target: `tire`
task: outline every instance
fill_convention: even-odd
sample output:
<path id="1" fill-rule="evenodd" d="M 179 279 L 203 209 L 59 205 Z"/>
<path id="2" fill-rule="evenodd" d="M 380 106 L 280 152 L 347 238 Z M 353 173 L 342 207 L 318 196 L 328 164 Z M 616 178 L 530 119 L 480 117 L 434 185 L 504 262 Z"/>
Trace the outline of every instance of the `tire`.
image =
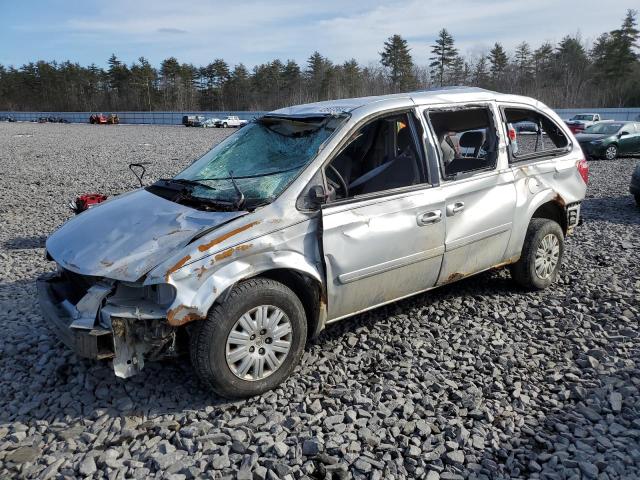
<path id="1" fill-rule="evenodd" d="M 640 208 L 640 194 L 634 194 L 634 198 L 637 206 L 638 207 Z"/>
<path id="2" fill-rule="evenodd" d="M 228 124 L 227 123 L 223 123 L 223 128 L 228 128 Z"/>
<path id="3" fill-rule="evenodd" d="M 244 398 L 258 395 L 274 388 L 287 378 L 299 362 L 303 352 L 307 336 L 307 323 L 304 309 L 299 299 L 288 287 L 274 280 L 262 278 L 248 280 L 234 287 L 224 304 L 215 304 L 210 310 L 206 319 L 193 323 L 189 329 L 191 362 L 198 377 L 217 394 L 226 398 Z M 275 318 L 278 311 L 284 314 L 277 323 L 276 333 L 281 327 L 290 327 L 290 331 L 277 339 L 275 335 L 270 342 L 269 331 L 263 337 L 257 330 L 250 340 L 243 327 L 249 323 L 242 323 L 240 319 L 266 308 L 269 313 L 268 320 Z M 277 368 L 269 368 L 269 352 L 280 362 Z M 234 345 L 235 338 L 230 336 L 232 332 L 242 336 L 243 347 Z M 270 349 L 265 356 L 265 349 L 281 348 L 282 343 L 290 343 L 287 353 Z M 251 365 L 242 379 L 239 375 L 246 358 Z M 235 353 L 242 355 L 236 364 L 227 359 Z M 265 375 L 261 377 L 256 373 L 261 359 Z M 254 322 L 252 317 L 249 325 L 255 326 Z"/>
<path id="4" fill-rule="evenodd" d="M 541 218 L 533 218 L 529 224 L 520 259 L 510 267 L 511 275 L 515 282 L 526 289 L 533 290 L 541 290 L 546 288 L 556 281 L 561 262 L 564 248 L 564 235 L 562 229 L 558 223 L 552 220 Z M 542 254 L 542 250 L 546 251 L 542 256 L 547 259 L 550 263 L 541 262 L 540 268 L 536 269 L 536 260 Z M 548 256 L 545 254 L 551 251 L 557 252 Z"/>
<path id="5" fill-rule="evenodd" d="M 611 145 L 606 148 L 605 152 L 604 157 L 607 160 L 614 160 L 618 155 L 618 147 L 615 145 Z"/>

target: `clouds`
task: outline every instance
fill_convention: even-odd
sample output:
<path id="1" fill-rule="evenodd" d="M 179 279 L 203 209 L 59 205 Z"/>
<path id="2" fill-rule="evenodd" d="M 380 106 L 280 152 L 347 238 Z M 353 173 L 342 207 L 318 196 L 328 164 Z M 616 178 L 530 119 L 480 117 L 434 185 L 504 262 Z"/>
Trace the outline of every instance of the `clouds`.
<path id="1" fill-rule="evenodd" d="M 353 57 L 362 63 L 377 62 L 383 41 L 396 32 L 408 39 L 416 63 L 427 64 L 430 45 L 440 29 L 446 27 L 454 36 L 462 53 L 487 51 L 495 41 L 501 41 L 509 50 L 524 39 L 535 45 L 547 40 L 558 41 L 565 35 L 580 31 L 585 39 L 593 39 L 600 33 L 618 26 L 627 8 L 632 8 L 636 1 L 618 0 L 615 8 L 601 0 L 583 0 L 578 11 L 572 3 L 547 0 L 528 2 L 516 0 L 457 0 L 374 0 L 355 2 L 328 0 L 322 2 L 301 0 L 182 2 L 150 0 L 112 0 L 100 4 L 75 0 L 43 4 L 36 19 L 32 9 L 11 3 L 2 10 L 12 10 L 0 20 L 0 39 L 5 47 L 0 62 L 18 64 L 40 58 L 69 59 L 83 63 L 104 62 L 112 52 L 129 63 L 143 54 L 155 64 L 172 54 L 182 61 L 204 64 L 220 56 L 233 64 L 241 62 L 251 66 L 277 57 L 302 62 L 316 49 L 338 63 Z M 48 33 L 49 42 L 32 42 L 33 34 Z"/>
<path id="2" fill-rule="evenodd" d="M 187 30 L 180 29 L 176 28 L 172 28 L 164 27 L 163 28 L 159 28 L 156 30 L 158 33 L 175 34 L 184 34 L 188 33 Z"/>

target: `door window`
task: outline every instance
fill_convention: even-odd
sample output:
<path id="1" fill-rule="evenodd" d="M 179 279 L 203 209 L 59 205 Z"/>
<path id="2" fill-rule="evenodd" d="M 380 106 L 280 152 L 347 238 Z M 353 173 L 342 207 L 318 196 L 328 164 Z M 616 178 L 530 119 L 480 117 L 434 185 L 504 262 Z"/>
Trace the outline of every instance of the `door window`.
<path id="1" fill-rule="evenodd" d="M 367 124 L 354 133 L 345 147 L 325 168 L 325 175 L 327 179 L 329 201 L 341 200 L 382 191 L 415 185 L 424 182 L 424 177 L 420 153 L 415 141 L 412 128 L 416 124 L 410 124 L 411 119 L 406 112 L 376 119 Z"/>
<path id="2" fill-rule="evenodd" d="M 550 155 L 554 155 L 565 150 L 569 143 L 568 138 L 554 121 L 540 112 L 524 108 L 504 108 L 503 112 L 509 129 L 510 153 L 510 163 Z"/>
<path id="3" fill-rule="evenodd" d="M 475 107 L 428 111 L 425 114 L 434 132 L 440 154 L 441 169 L 445 178 L 453 178 L 461 174 L 494 169 L 496 165 L 498 140 L 492 114 L 489 107 Z"/>

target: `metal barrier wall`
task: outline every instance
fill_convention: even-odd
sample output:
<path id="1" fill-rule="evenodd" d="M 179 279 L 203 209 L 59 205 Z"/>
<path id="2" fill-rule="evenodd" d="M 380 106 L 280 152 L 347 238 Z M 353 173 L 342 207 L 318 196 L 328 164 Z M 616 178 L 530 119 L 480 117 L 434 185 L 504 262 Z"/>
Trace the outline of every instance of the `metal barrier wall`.
<path id="1" fill-rule="evenodd" d="M 181 125 L 183 115 L 200 115 L 209 118 L 223 118 L 229 115 L 235 115 L 244 120 L 250 120 L 266 113 L 262 111 L 196 111 L 174 112 L 139 112 L 126 111 L 124 112 L 103 112 L 107 114 L 114 113 L 118 115 L 121 124 L 129 124 Z M 587 109 L 559 109 L 555 111 L 565 120 L 578 113 L 599 113 L 602 119 L 606 119 L 640 121 L 640 108 L 597 108 Z M 0 117 L 10 116 L 19 121 L 35 121 L 41 117 L 59 117 L 74 123 L 88 123 L 90 115 L 96 112 L 22 112 L 0 111 Z"/>
<path id="2" fill-rule="evenodd" d="M 586 108 L 584 109 L 560 109 L 554 110 L 564 119 L 568 119 L 577 114 L 586 113 L 598 113 L 603 120 L 607 119 L 625 121 L 640 121 L 640 108 L 596 108 L 592 109 Z"/>
<path id="3" fill-rule="evenodd" d="M 125 124 L 145 124 L 168 125 L 181 125 L 183 115 L 197 115 L 204 116 L 208 118 L 223 118 L 230 115 L 234 115 L 244 120 L 249 120 L 262 115 L 267 112 L 231 111 L 197 111 L 175 112 L 139 112 L 126 111 L 124 112 L 114 111 L 104 112 L 106 116 L 113 113 L 118 115 L 120 123 Z M 13 118 L 17 121 L 36 121 L 41 117 L 55 117 L 62 118 L 73 123 L 89 123 L 89 118 L 94 112 L 22 112 L 0 111 L 0 117 L 9 116 Z"/>

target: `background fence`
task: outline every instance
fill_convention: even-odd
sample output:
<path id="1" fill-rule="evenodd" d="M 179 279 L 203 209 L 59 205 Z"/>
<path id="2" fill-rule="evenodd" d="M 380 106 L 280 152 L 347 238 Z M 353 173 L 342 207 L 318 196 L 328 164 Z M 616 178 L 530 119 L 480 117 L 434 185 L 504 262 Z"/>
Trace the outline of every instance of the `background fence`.
<path id="1" fill-rule="evenodd" d="M 181 125 L 183 115 L 200 115 L 209 118 L 223 118 L 229 115 L 235 115 L 244 120 L 250 120 L 267 112 L 253 111 L 195 111 L 173 112 L 128 112 L 103 112 L 107 114 L 114 113 L 118 115 L 121 124 L 129 124 Z M 565 120 L 578 113 L 599 113 L 603 119 L 625 120 L 640 121 L 640 108 L 597 108 L 593 109 L 559 109 L 555 111 Z M 10 116 L 19 121 L 35 121 L 41 117 L 55 117 L 62 118 L 74 123 L 88 123 L 90 115 L 96 112 L 14 112 L 0 111 L 0 117 Z"/>
<path id="2" fill-rule="evenodd" d="M 237 116 L 241 119 L 250 120 L 267 112 L 242 111 L 238 112 L 232 111 L 199 111 L 167 112 L 151 111 L 153 112 L 127 111 L 122 112 L 116 111 L 105 112 L 106 115 L 113 113 L 118 115 L 120 123 L 125 124 L 145 124 L 168 125 L 181 125 L 183 115 L 197 115 L 204 116 L 208 118 L 223 118 L 229 115 L 233 115 Z M 0 111 L 0 117 L 7 116 L 13 117 L 17 121 L 36 121 L 41 117 L 54 117 L 61 118 L 73 123 L 89 123 L 89 116 L 96 112 L 14 112 Z"/>

